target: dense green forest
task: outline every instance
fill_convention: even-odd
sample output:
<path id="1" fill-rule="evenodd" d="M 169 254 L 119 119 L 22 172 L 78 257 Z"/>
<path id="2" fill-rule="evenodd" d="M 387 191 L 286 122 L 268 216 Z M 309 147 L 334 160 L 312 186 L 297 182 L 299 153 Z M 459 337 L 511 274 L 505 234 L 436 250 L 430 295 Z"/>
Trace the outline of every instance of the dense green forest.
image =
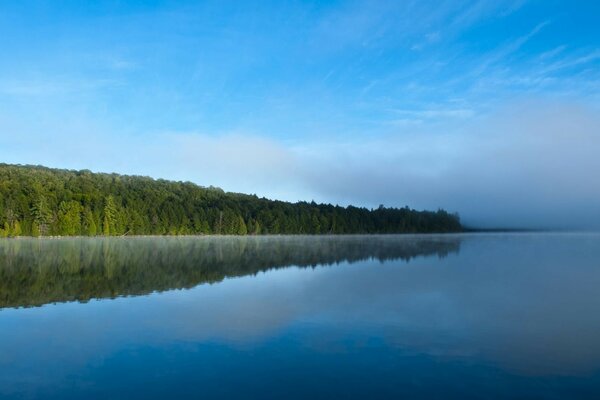
<path id="1" fill-rule="evenodd" d="M 408 261 L 417 256 L 436 256 L 441 258 L 460 250 L 460 236 L 428 236 L 424 237 L 390 236 L 304 236 L 203 237 L 137 238 L 72 238 L 61 240 L 40 239 L 5 240 L 0 242 L 0 308 L 37 306 L 53 302 L 86 301 L 95 298 L 112 298 L 120 296 L 141 295 L 157 291 L 190 288 L 199 284 L 219 282 L 225 278 L 250 275 L 271 269 L 293 266 L 304 268 L 346 262 L 351 263 L 372 258 L 380 261 L 393 260 Z"/>
<path id="2" fill-rule="evenodd" d="M 269 200 L 252 195 L 229 193 L 214 187 L 204 187 L 188 182 L 177 182 L 145 177 L 54 169 L 43 167 L 0 164 L 0 236 L 87 236 L 221 234 L 245 235 L 250 234 L 313 234 L 454 232 L 462 230 L 458 215 L 443 211 L 418 211 L 408 208 L 387 208 L 382 206 L 372 210 L 352 206 L 344 207 L 304 202 L 293 203 Z"/>

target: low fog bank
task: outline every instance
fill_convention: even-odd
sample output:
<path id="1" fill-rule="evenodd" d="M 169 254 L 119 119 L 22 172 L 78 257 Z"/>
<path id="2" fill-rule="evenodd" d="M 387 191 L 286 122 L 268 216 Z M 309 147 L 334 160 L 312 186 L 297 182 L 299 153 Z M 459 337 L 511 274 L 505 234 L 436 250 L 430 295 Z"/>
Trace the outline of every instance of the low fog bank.
<path id="1" fill-rule="evenodd" d="M 358 145 L 348 146 L 334 163 L 323 153 L 310 171 L 308 182 L 316 192 L 339 201 L 375 205 L 381 203 L 401 206 L 405 204 L 430 209 L 440 207 L 460 213 L 465 223 L 472 226 L 489 227 L 576 229 L 600 229 L 600 113 L 592 109 L 576 105 L 523 102 L 504 109 L 494 115 L 450 129 L 443 133 L 419 133 L 392 137 L 364 146 Z"/>
<path id="2" fill-rule="evenodd" d="M 161 178 L 191 181 L 205 186 L 214 185 L 227 190 L 292 201 L 305 200 L 376 207 L 380 204 L 427 209 L 442 208 L 460 213 L 464 223 L 473 227 L 547 228 L 562 229 L 600 229 L 600 114 L 598 110 L 581 104 L 526 101 L 507 106 L 487 116 L 433 125 L 415 123 L 388 129 L 385 134 L 337 139 L 328 137 L 310 142 L 283 142 L 245 131 L 227 132 L 219 135 L 197 132 L 165 132 L 123 136 L 114 127 L 89 124 L 82 122 L 56 124 L 46 121 L 26 126 L 3 120 L 5 128 L 21 134 L 0 136 L 2 162 L 40 164 L 55 167 L 146 175 Z"/>

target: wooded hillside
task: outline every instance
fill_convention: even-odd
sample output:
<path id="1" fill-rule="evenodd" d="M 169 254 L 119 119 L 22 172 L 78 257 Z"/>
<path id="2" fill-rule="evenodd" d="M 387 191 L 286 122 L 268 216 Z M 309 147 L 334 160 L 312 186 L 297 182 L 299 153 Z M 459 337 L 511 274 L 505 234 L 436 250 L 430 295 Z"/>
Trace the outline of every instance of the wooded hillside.
<path id="1" fill-rule="evenodd" d="M 51 235 L 72 236 L 120 235 L 249 234 L 313 234 L 454 232 L 463 230 L 458 216 L 444 211 L 418 211 L 407 208 L 388 208 L 381 206 L 376 209 L 337 206 L 304 202 L 293 203 L 269 200 L 252 195 L 225 192 L 219 188 L 199 186 L 189 182 L 177 182 L 145 177 L 54 169 L 38 166 L 27 166 L 0 164 L 0 236 L 47 236 Z"/>

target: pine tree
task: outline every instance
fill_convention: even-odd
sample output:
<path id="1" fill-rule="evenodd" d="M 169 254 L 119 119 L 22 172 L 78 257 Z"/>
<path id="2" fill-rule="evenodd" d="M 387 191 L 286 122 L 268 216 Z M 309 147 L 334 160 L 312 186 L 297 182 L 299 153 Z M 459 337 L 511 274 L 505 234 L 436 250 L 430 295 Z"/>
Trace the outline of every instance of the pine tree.
<path id="1" fill-rule="evenodd" d="M 39 196 L 36 202 L 32 206 L 30 210 L 32 215 L 34 224 L 37 225 L 37 231 L 39 232 L 39 236 L 46 236 L 49 232 L 50 224 L 52 220 L 52 214 L 44 196 Z"/>
<path id="2" fill-rule="evenodd" d="M 11 235 L 14 237 L 20 236 L 22 233 L 20 222 L 17 220 L 16 219 L 13 223 L 13 225 Z"/>
<path id="3" fill-rule="evenodd" d="M 81 230 L 81 214 L 82 208 L 79 202 L 73 200 L 66 202 L 64 201 L 59 204 L 58 222 L 59 234 L 69 236 L 71 236 L 79 234 Z"/>
<path id="4" fill-rule="evenodd" d="M 115 231 L 115 225 L 116 207 L 113 196 L 111 195 L 106 197 L 104 210 L 103 227 L 103 234 L 106 236 L 117 233 Z"/>
<path id="5" fill-rule="evenodd" d="M 259 222 L 257 221 L 255 221 L 254 225 L 254 229 L 252 233 L 257 235 L 261 233 L 261 227 Z"/>
<path id="6" fill-rule="evenodd" d="M 94 217 L 93 213 L 88 209 L 87 208 L 84 212 L 83 221 L 84 231 L 86 235 L 91 236 L 96 236 L 97 232 L 97 228 Z"/>
<path id="7" fill-rule="evenodd" d="M 204 234 L 210 234 L 210 228 L 209 224 L 207 220 L 203 220 L 201 224 L 201 233 Z"/>
<path id="8" fill-rule="evenodd" d="M 237 233 L 239 235 L 246 235 L 247 233 L 247 227 L 244 220 L 242 216 L 239 216 L 238 228 Z"/>
<path id="9" fill-rule="evenodd" d="M 40 230 L 38 225 L 35 221 L 32 223 L 31 234 L 34 237 L 39 237 L 40 235 Z"/>

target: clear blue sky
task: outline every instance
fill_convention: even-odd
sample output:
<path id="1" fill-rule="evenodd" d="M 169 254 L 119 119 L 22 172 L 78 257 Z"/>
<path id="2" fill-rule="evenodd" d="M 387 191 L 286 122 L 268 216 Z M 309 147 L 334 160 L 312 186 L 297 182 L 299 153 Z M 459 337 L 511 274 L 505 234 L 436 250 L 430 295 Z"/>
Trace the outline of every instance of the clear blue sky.
<path id="1" fill-rule="evenodd" d="M 170 2 L 148 1 L 3 1 L 0 10 L 0 161 L 137 174 L 184 180 L 288 200 L 315 200 L 343 204 L 409 206 L 420 208 L 442 207 L 459 212 L 467 222 L 481 225 L 546 226 L 549 219 L 577 220 L 572 227 L 600 226 L 600 3 L 595 1 L 260 1 Z"/>

